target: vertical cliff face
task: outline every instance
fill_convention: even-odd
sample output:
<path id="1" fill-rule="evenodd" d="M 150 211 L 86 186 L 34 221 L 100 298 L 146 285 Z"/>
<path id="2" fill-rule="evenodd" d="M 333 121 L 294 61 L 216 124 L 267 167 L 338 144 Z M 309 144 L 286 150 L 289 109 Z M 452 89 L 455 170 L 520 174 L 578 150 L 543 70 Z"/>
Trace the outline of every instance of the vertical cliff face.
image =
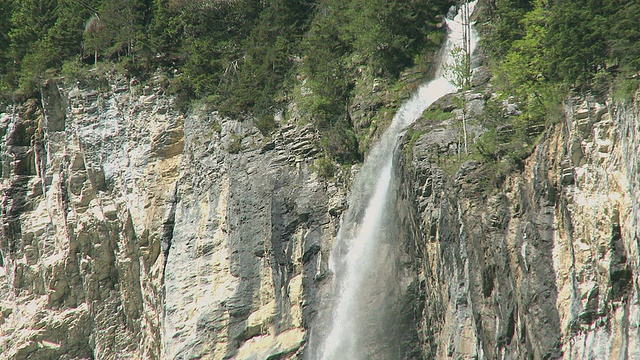
<path id="1" fill-rule="evenodd" d="M 143 87 L 112 79 L 110 87 L 97 91 L 48 82 L 41 99 L 7 109 L 0 117 L 2 164 L 2 236 L 0 248 L 0 358 L 25 359 L 78 358 L 257 358 L 300 356 L 307 337 L 306 328 L 315 306 L 315 293 L 325 274 L 328 253 L 345 200 L 345 187 L 318 177 L 312 165 L 319 153 L 317 132 L 310 126 L 285 125 L 267 138 L 250 124 L 220 118 L 205 111 L 185 117 L 174 109 L 171 98 L 163 95 L 162 85 Z"/>
<path id="2" fill-rule="evenodd" d="M 1 235 L 0 242 L 0 359 L 109 359 L 132 358 L 275 359 L 298 358 L 316 349 L 308 343 L 317 311 L 329 309 L 331 291 L 326 289 L 327 262 L 346 201 L 347 175 L 330 180 L 319 178 L 313 162 L 320 155 L 316 130 L 293 119 L 266 137 L 247 121 L 237 122 L 203 110 L 186 116 L 174 110 L 171 98 L 163 95 L 163 85 L 133 86 L 123 79 L 115 79 L 101 91 L 47 82 L 42 98 L 7 108 L 0 116 Z M 496 177 L 494 163 L 460 160 L 460 120 L 424 117 L 408 130 L 395 154 L 392 201 L 397 214 L 384 229 L 400 235 L 385 245 L 397 263 L 377 262 L 381 275 L 369 281 L 388 281 L 387 291 L 368 294 L 371 310 L 390 315 L 392 327 L 366 329 L 367 334 L 405 334 L 401 344 L 382 344 L 391 352 L 399 349 L 417 358 L 640 358 L 639 264 L 640 226 L 640 104 L 600 103 L 589 97 L 567 98 L 563 121 L 549 126 L 529 155 L 512 171 Z M 465 94 L 469 109 L 479 115 L 490 92 Z M 379 298 L 401 293 L 399 302 L 381 311 Z M 469 139 L 485 130 L 469 121 Z M 454 107 L 454 101 L 445 100 L 437 106 Z M 405 323 L 417 323 L 409 332 Z M 417 349 L 414 328 L 420 339 Z"/>
<path id="3" fill-rule="evenodd" d="M 186 148 L 177 193 L 173 234 L 166 267 L 164 341 L 166 358 L 207 358 L 218 359 L 235 357 L 245 359 L 286 358 L 299 355 L 306 338 L 305 324 L 312 308 L 317 279 L 322 278 L 322 257 L 326 265 L 326 250 L 336 230 L 336 216 L 343 202 L 336 186 L 329 187 L 312 172 L 311 162 L 319 151 L 316 147 L 317 134 L 312 127 L 284 126 L 268 139 L 262 136 L 257 129 L 245 123 L 219 119 L 214 114 L 210 116 L 191 116 L 186 121 Z"/>
<path id="4" fill-rule="evenodd" d="M 591 98 L 570 98 L 565 105 L 565 121 L 549 128 L 520 169 L 504 177 L 497 188 L 488 183 L 495 168 L 482 162 L 468 161 L 453 170 L 451 164 L 457 157 L 460 135 L 454 119 L 442 121 L 424 118 L 405 136 L 402 149 L 397 156 L 400 182 L 397 208 L 402 221 L 404 246 L 413 250 L 416 280 L 424 296 L 420 301 L 423 311 L 421 332 L 425 358 L 612 358 L 631 359 L 640 357 L 638 258 L 640 233 L 638 199 L 639 108 L 636 104 L 599 104 Z M 466 94 L 471 106 L 481 109 L 484 95 Z"/>
<path id="5" fill-rule="evenodd" d="M 65 89 L 50 81 L 44 89 L 41 101 L 33 100 L 21 106 L 11 107 L 1 115 L 2 151 L 2 241 L 0 245 L 0 308 L 0 351 L 11 359 L 159 357 L 161 346 L 162 287 L 164 260 L 161 244 L 167 209 L 172 205 L 183 145 L 182 116 L 172 110 L 169 100 L 152 93 L 145 95 L 137 93 L 125 83 L 116 82 L 110 90 L 100 92 L 76 88 Z"/>

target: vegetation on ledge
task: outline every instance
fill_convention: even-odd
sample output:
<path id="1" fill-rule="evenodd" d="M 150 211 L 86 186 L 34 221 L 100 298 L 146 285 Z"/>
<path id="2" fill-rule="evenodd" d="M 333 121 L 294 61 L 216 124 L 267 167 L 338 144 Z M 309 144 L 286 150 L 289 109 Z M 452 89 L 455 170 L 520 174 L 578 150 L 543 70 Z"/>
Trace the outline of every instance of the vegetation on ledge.
<path id="1" fill-rule="evenodd" d="M 81 79 L 92 78 L 89 70 L 103 63 L 112 63 L 126 75 L 143 82 L 159 70 L 171 75 L 169 90 L 185 108 L 195 99 L 203 99 L 225 116 L 252 119 L 266 135 L 274 128 L 273 114 L 286 112 L 291 101 L 299 102 L 301 111 L 323 135 L 323 146 L 331 158 L 347 163 L 359 160 L 361 152 L 347 109 L 355 94 L 358 79 L 377 78 L 391 84 L 397 81 L 402 71 L 412 66 L 439 45 L 439 15 L 446 13 L 451 2 L 445 0 L 411 1 L 360 0 L 276 0 L 267 2 L 255 0 L 215 1 L 153 0 L 0 0 L 3 21 L 0 25 L 0 92 L 5 100 L 12 97 L 18 100 L 36 96 L 41 85 L 47 78 L 72 74 Z"/>

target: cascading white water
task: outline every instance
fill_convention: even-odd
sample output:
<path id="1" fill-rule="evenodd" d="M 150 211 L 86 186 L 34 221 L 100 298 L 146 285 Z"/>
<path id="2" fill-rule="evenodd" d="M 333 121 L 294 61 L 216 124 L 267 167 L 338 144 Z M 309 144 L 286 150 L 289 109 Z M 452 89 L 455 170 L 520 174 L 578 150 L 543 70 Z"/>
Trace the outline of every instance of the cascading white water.
<path id="1" fill-rule="evenodd" d="M 439 60 L 435 79 L 421 86 L 418 90 L 399 110 L 392 123 L 371 151 L 357 177 L 353 187 L 348 209 L 342 222 L 330 263 L 331 269 L 335 275 L 337 301 L 334 306 L 333 315 L 323 344 L 312 357 L 323 360 L 356 359 L 362 358 L 364 353 L 361 348 L 366 342 L 364 329 L 371 324 L 362 324 L 370 314 L 362 316 L 363 308 L 367 306 L 367 299 L 362 298 L 367 291 L 365 283 L 368 278 L 371 284 L 372 273 L 385 265 L 379 264 L 382 254 L 389 253 L 383 249 L 385 232 L 384 225 L 388 205 L 387 201 L 392 175 L 392 162 L 393 152 L 397 138 L 407 126 L 413 123 L 435 100 L 457 89 L 444 76 L 444 64 L 452 62 L 451 50 L 455 45 L 462 46 L 464 29 L 461 11 L 454 19 L 446 21 L 450 31 Z M 472 31 L 470 45 L 470 53 L 475 48 L 476 36 Z M 469 3 L 469 14 L 473 11 L 476 1 Z"/>

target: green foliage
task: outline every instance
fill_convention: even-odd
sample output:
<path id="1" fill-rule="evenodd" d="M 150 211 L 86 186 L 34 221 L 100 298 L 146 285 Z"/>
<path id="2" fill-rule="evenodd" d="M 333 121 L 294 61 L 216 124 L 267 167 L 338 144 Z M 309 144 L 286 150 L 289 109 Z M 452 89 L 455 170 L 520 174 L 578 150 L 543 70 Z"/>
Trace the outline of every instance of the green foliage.
<path id="1" fill-rule="evenodd" d="M 184 74 L 180 74 L 182 75 L 172 78 L 167 89 L 167 93 L 175 97 L 174 106 L 180 111 L 184 113 L 188 111 L 191 101 L 195 96 L 195 92 L 193 88 L 193 84 Z"/>
<path id="2" fill-rule="evenodd" d="M 446 0 L 410 1 L 356 0 L 276 0 L 268 2 L 253 0 L 218 1 L 134 0 L 28 0 L 22 1 L 0 0 L 0 9 L 7 19 L 0 26 L 0 84 L 3 92 L 13 92 L 18 89 L 27 96 L 34 96 L 45 78 L 63 72 L 65 77 L 90 83 L 90 67 L 99 68 L 101 63 L 112 62 L 118 72 L 140 79 L 157 68 L 172 70 L 168 92 L 176 96 L 176 106 L 186 111 L 194 98 L 204 99 L 224 116 L 252 119 L 264 134 L 274 128 L 273 114 L 284 110 L 292 98 L 293 84 L 303 79 L 305 96 L 297 99 L 307 119 L 311 119 L 323 137 L 322 144 L 332 158 L 341 162 L 359 161 L 358 143 L 347 113 L 348 104 L 353 95 L 354 79 L 363 76 L 393 79 L 430 49 L 438 45 L 444 32 L 437 25 L 436 16 L 445 13 L 450 3 Z"/>
<path id="3" fill-rule="evenodd" d="M 510 96 L 514 96 L 519 105 L 522 112 L 521 121 L 524 127 L 536 126 L 545 122 L 552 109 L 556 107 L 563 95 L 564 87 L 552 80 L 553 76 L 549 75 L 549 55 L 551 51 L 548 46 L 549 38 L 548 20 L 550 16 L 550 11 L 542 0 L 534 0 L 532 4 L 533 8 L 525 14 L 519 23 L 525 32 L 513 41 L 510 48 L 506 53 L 503 60 L 494 65 L 497 82 Z"/>
<path id="4" fill-rule="evenodd" d="M 508 174 L 514 171 L 521 171 L 523 167 L 523 160 L 530 156 L 531 152 L 540 136 L 540 128 L 530 122 L 523 116 L 507 116 L 503 101 L 494 98 L 487 101 L 481 114 L 475 116 L 471 122 L 487 130 L 470 144 L 468 153 L 463 151 L 455 153 L 450 152 L 445 154 L 438 153 L 436 161 L 446 174 L 453 176 L 458 172 L 462 164 L 470 160 L 482 163 L 481 164 L 477 181 L 474 186 L 475 191 L 482 194 L 491 191 L 500 186 Z M 413 144 L 422 132 L 409 132 L 410 140 L 408 149 L 410 157 Z"/>
<path id="5" fill-rule="evenodd" d="M 435 6 L 434 2 L 423 4 L 417 1 L 401 1 L 371 0 L 366 2 L 360 1 L 346 2 L 344 13 L 346 22 L 343 27 L 343 38 L 351 44 L 355 53 L 359 55 L 362 60 L 370 66 L 377 75 L 385 75 L 395 76 L 406 67 L 412 65 L 413 55 L 420 50 L 421 42 L 417 42 L 416 39 L 425 39 L 433 28 L 429 26 L 433 23 L 433 15 L 430 11 L 430 6 Z"/>
<path id="6" fill-rule="evenodd" d="M 148 41 L 147 46 L 151 55 L 163 62 L 168 63 L 181 52 L 181 42 L 187 25 L 180 15 L 179 9 L 172 7 L 170 0 L 152 0 L 151 17 L 147 31 L 148 35 Z"/>
<path id="7" fill-rule="evenodd" d="M 547 52 L 545 59 L 549 65 L 548 73 L 551 78 L 570 84 L 582 85 L 587 83 L 598 68 L 603 66 L 607 53 L 607 46 L 603 28 L 599 22 L 607 20 L 597 15 L 599 10 L 589 4 L 588 0 L 558 2 L 546 16 L 548 30 L 545 35 L 545 44 Z"/>
<path id="8" fill-rule="evenodd" d="M 364 2 L 355 0 L 349 1 L 325 0 L 319 2 L 315 16 L 301 46 L 303 56 L 301 71 L 306 81 L 301 92 L 305 95 L 298 99 L 302 109 L 312 120 L 323 136 L 323 144 L 328 153 L 341 162 L 356 161 L 362 157 L 358 150 L 358 143 L 347 113 L 348 105 L 356 87 L 353 79 L 360 76 L 395 81 L 402 69 L 412 65 L 415 59 L 420 59 L 419 54 L 434 45 L 429 39 L 440 40 L 431 34 L 442 32 L 436 28 L 435 15 L 445 13 L 449 3 L 445 1 L 386 1 L 376 0 Z"/>
<path id="9" fill-rule="evenodd" d="M 415 142 L 426 132 L 422 131 L 417 131 L 412 128 L 411 128 L 407 131 L 407 135 L 410 139 L 406 147 L 407 155 L 407 159 L 410 159 L 409 160 L 413 158 L 413 148 L 415 144 Z M 430 116 L 429 119 L 431 119 Z"/>
<path id="10" fill-rule="evenodd" d="M 56 0 L 23 0 L 15 3 L 11 17 L 11 23 L 14 25 L 8 34 L 10 42 L 11 52 L 11 57 L 15 60 L 21 60 L 26 54 L 30 52 L 34 44 L 44 40 L 49 29 L 55 24 L 56 16 L 55 10 L 56 4 Z"/>
<path id="11" fill-rule="evenodd" d="M 332 158 L 341 163 L 354 163 L 362 160 L 362 156 L 358 151 L 358 145 L 355 133 L 349 122 L 345 121 L 338 121 L 329 127 L 321 130 L 321 146 L 325 152 Z"/>
<path id="12" fill-rule="evenodd" d="M 133 56 L 140 51 L 138 48 L 143 47 L 139 43 L 143 38 L 143 33 L 145 17 L 147 9 L 145 2 L 141 0 L 112 0 L 102 2 L 99 8 L 100 20 L 103 24 L 103 27 L 97 31 L 98 44 L 102 44 L 103 48 L 98 50 L 109 58 L 120 57 L 126 55 Z"/>
<path id="13" fill-rule="evenodd" d="M 608 0 L 608 9 L 610 14 L 609 18 L 615 21 L 607 21 L 607 19 L 598 19 L 606 22 L 607 26 L 604 26 L 604 31 L 608 45 L 610 49 L 610 58 L 631 72 L 638 71 L 640 67 L 640 3 L 637 1 L 619 2 L 612 0 Z"/>
<path id="14" fill-rule="evenodd" d="M 328 129 L 336 122 L 344 116 L 345 107 L 340 105 L 345 104 L 350 86 L 344 59 L 350 50 L 349 45 L 342 39 L 342 35 L 339 30 L 340 19 L 334 8 L 327 8 L 320 11 L 314 20 L 303 44 L 303 50 L 306 55 L 303 61 L 303 72 L 309 77 L 305 85 L 311 92 L 302 103 L 303 109 L 313 115 L 317 127 L 322 130 Z"/>
<path id="15" fill-rule="evenodd" d="M 222 127 L 219 121 L 215 121 L 211 123 L 211 128 L 212 130 L 220 135 L 221 131 L 222 131 Z"/>
<path id="16" fill-rule="evenodd" d="M 227 148 L 227 151 L 232 154 L 236 154 L 242 151 L 243 147 L 241 143 L 242 141 L 242 137 L 236 134 L 232 134 L 230 143 L 229 144 Z"/>
<path id="17" fill-rule="evenodd" d="M 488 21 L 488 36 L 483 37 L 482 41 L 484 46 L 492 59 L 501 59 L 510 49 L 513 41 L 523 38 L 526 32 L 523 25 L 520 21 L 533 7 L 531 0 L 489 0 L 489 11 L 493 13 Z"/>
<path id="18" fill-rule="evenodd" d="M 454 46 L 451 51 L 452 63 L 448 63 L 444 65 L 445 75 L 448 81 L 458 89 L 467 90 L 471 85 L 471 68 L 470 57 L 467 51 L 462 47 L 458 46 Z"/>
<path id="19" fill-rule="evenodd" d="M 453 118 L 455 115 L 451 112 L 447 112 L 443 110 L 439 107 L 432 107 L 425 111 L 421 116 L 421 118 L 430 120 L 439 121 L 447 120 Z"/>
<path id="20" fill-rule="evenodd" d="M 545 50 L 543 42 L 547 33 L 545 26 L 545 20 L 548 15 L 547 10 L 542 7 L 539 1 L 536 8 L 525 15 L 521 21 L 527 31 L 521 38 L 514 40 L 509 51 L 505 55 L 504 59 L 500 64 L 498 68 L 498 74 L 502 76 L 502 80 L 508 88 L 518 96 L 525 97 L 531 93 L 536 91 L 545 84 L 546 79 L 543 74 L 545 66 Z"/>
<path id="21" fill-rule="evenodd" d="M 10 45 L 9 32 L 11 29 L 11 18 L 13 1 L 9 0 L 0 0 L 0 102 L 2 101 L 5 94 L 9 93 L 14 82 L 10 74 L 14 73 L 11 69 L 11 57 L 9 54 Z"/>
<path id="22" fill-rule="evenodd" d="M 259 130 L 263 136 L 270 136 L 272 131 L 273 131 L 278 127 L 275 121 L 273 115 L 267 113 L 254 119 L 254 124 Z"/>
<path id="23" fill-rule="evenodd" d="M 10 16 L 4 16 L 2 21 L 0 21 L 0 66 L 1 66 L 0 70 L 2 70 L 6 67 L 7 63 L 7 58 L 9 55 L 10 46 L 10 42 L 9 33 L 12 27 L 11 18 Z M 9 0 L 0 0 L 0 13 L 5 14 L 12 14 L 13 1 Z M 0 71 L 0 73 L 4 73 L 4 71 Z"/>
<path id="24" fill-rule="evenodd" d="M 624 76 L 620 76 L 614 81 L 612 89 L 613 87 L 612 96 L 615 101 L 627 102 L 627 103 L 633 100 L 635 94 L 639 91 L 640 87 L 640 78 L 637 77 L 633 78 L 628 78 Z"/>
<path id="25" fill-rule="evenodd" d="M 61 69 L 60 74 L 64 79 L 67 84 L 77 83 L 80 88 L 105 91 L 104 90 L 109 89 L 109 82 L 107 77 L 107 73 L 112 70 L 112 64 L 102 64 L 99 66 L 90 66 L 83 63 L 78 59 L 72 59 L 64 62 Z"/>
<path id="26" fill-rule="evenodd" d="M 38 82 L 37 76 L 42 75 L 49 66 L 51 59 L 47 53 L 50 43 L 47 38 L 47 32 L 55 25 L 56 15 L 56 0 L 50 0 L 40 1 L 36 0 L 27 0 L 14 3 L 13 11 L 10 16 L 12 27 L 7 35 L 10 43 L 8 61 L 13 62 L 13 66 L 16 66 L 15 71 L 21 71 L 12 79 L 17 80 L 14 86 L 19 84 L 21 92 L 28 96 L 33 96 Z"/>
<path id="27" fill-rule="evenodd" d="M 321 178 L 328 179 L 334 177 L 336 169 L 334 162 L 332 161 L 330 157 L 325 156 L 315 160 L 312 166 L 312 170 L 318 173 Z"/>
<path id="28" fill-rule="evenodd" d="M 604 78 L 607 73 L 602 71 L 612 65 L 626 75 L 636 73 L 640 68 L 640 15 L 640 5 L 637 1 L 627 2 L 609 0 L 598 2 L 590 0 L 567 1 L 519 0 L 488 0 L 493 13 L 487 27 L 484 45 L 497 68 L 504 88 L 522 98 L 533 96 L 528 102 L 544 103 L 543 94 L 546 88 L 567 85 L 584 90 L 595 87 L 601 93 L 603 85 L 612 82 Z"/>
<path id="29" fill-rule="evenodd" d="M 368 79 L 381 79 L 391 91 L 404 70 L 423 60 L 425 55 L 441 42 L 444 31 L 438 28 L 436 16 L 447 11 L 450 0 L 352 0 L 196 1 L 174 0 L 0 0 L 0 12 L 4 15 L 0 27 L 0 91 L 5 95 L 10 93 L 33 97 L 47 77 L 61 74 L 89 85 L 103 63 L 113 62 L 123 74 L 139 77 L 157 68 L 171 71 L 169 93 L 176 95 L 176 105 L 185 111 L 194 98 L 204 99 L 225 116 L 252 119 L 261 132 L 268 134 L 274 127 L 273 114 L 284 110 L 293 97 L 293 83 L 297 84 L 295 99 L 304 119 L 311 121 L 322 135 L 321 144 L 332 161 L 347 163 L 360 160 L 363 156 L 349 114 L 349 105 Z M 486 0 L 489 17 L 484 47 L 494 68 L 500 91 L 514 97 L 523 114 L 511 123 L 515 135 L 507 143 L 530 143 L 536 127 L 545 125 L 558 105 L 559 94 L 570 86 L 581 89 L 594 88 L 600 92 L 612 85 L 616 99 L 629 99 L 638 85 L 633 77 L 640 69 L 640 5 L 637 1 L 594 0 Z M 468 61 L 462 60 L 451 72 L 453 81 L 463 88 L 468 82 Z M 484 140 L 487 156 L 502 157 L 502 148 L 494 144 L 502 139 L 488 135 Z M 367 129 L 358 129 L 361 140 L 366 142 Z M 382 126 L 376 117 L 370 126 Z M 429 114 L 435 118 L 447 114 Z"/>
<path id="30" fill-rule="evenodd" d="M 247 113 L 254 113 L 262 118 L 273 115 L 274 109 L 278 107 L 277 94 L 284 90 L 285 81 L 293 67 L 293 60 L 298 51 L 298 45 L 307 27 L 308 17 L 310 10 L 307 4 L 298 0 L 277 0 L 269 3 L 258 15 L 257 24 L 250 32 L 248 38 L 241 42 L 244 55 L 237 63 L 237 70 L 227 83 L 228 87 L 221 90 L 229 94 L 221 100 L 220 109 L 225 113 L 232 115 Z"/>

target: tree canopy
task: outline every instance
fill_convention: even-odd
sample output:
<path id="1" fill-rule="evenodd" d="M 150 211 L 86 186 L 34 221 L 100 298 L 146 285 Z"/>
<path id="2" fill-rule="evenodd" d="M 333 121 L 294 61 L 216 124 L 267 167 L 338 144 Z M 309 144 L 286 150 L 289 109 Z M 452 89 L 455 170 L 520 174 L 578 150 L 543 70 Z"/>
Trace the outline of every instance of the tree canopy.
<path id="1" fill-rule="evenodd" d="M 256 119 L 261 130 L 268 132 L 273 113 L 285 111 L 295 91 L 304 93 L 302 104 L 316 126 L 333 145 L 332 157 L 352 162 L 357 147 L 346 108 L 354 94 L 355 80 L 363 72 L 370 77 L 395 79 L 424 53 L 434 49 L 433 34 L 445 31 L 438 26 L 438 16 L 447 12 L 451 0 L 231 0 L 0 0 L 0 8 L 3 18 L 0 22 L 0 94 L 27 97 L 36 95 L 40 85 L 49 76 L 54 76 L 69 62 L 85 68 L 111 61 L 130 76 L 144 77 L 162 68 L 172 77 L 170 91 L 184 99 L 205 98 L 225 116 Z M 640 8 L 638 1 L 595 0 L 484 0 L 489 14 L 485 47 L 503 82 L 514 93 L 543 103 L 546 90 L 560 84 L 582 87 L 590 86 L 600 71 L 617 68 L 629 75 L 640 70 Z"/>
<path id="2" fill-rule="evenodd" d="M 488 0 L 488 4 L 493 13 L 488 26 L 488 35 L 483 41 L 492 61 L 500 66 L 502 71 L 508 74 L 510 84 L 529 87 L 542 81 L 556 84 L 560 83 L 578 87 L 589 87 L 596 73 L 614 65 L 624 67 L 627 72 L 638 72 L 640 68 L 640 28 L 638 24 L 640 20 L 640 3 L 632 1 L 607 0 L 603 1 L 585 0 Z"/>
<path id="3" fill-rule="evenodd" d="M 355 159 L 352 153 L 357 149 L 345 109 L 353 91 L 355 73 L 364 69 L 377 77 L 395 78 L 432 45 L 428 39 L 429 33 L 445 31 L 437 26 L 437 16 L 446 12 L 451 3 L 447 0 L 408 1 L 392 0 L 272 0 L 197 1 L 175 0 L 0 0 L 0 9 L 5 18 L 0 23 L 0 80 L 2 95 L 15 94 L 25 97 L 34 96 L 45 77 L 60 71 L 66 62 L 88 67 L 111 61 L 132 76 L 144 77 L 163 67 L 173 76 L 170 91 L 186 99 L 204 98 L 224 115 L 265 119 L 286 108 L 297 79 L 304 79 L 310 92 L 306 107 L 318 129 L 337 143 L 333 157 L 347 161 Z M 269 120 L 259 122 L 263 131 L 270 131 Z"/>

